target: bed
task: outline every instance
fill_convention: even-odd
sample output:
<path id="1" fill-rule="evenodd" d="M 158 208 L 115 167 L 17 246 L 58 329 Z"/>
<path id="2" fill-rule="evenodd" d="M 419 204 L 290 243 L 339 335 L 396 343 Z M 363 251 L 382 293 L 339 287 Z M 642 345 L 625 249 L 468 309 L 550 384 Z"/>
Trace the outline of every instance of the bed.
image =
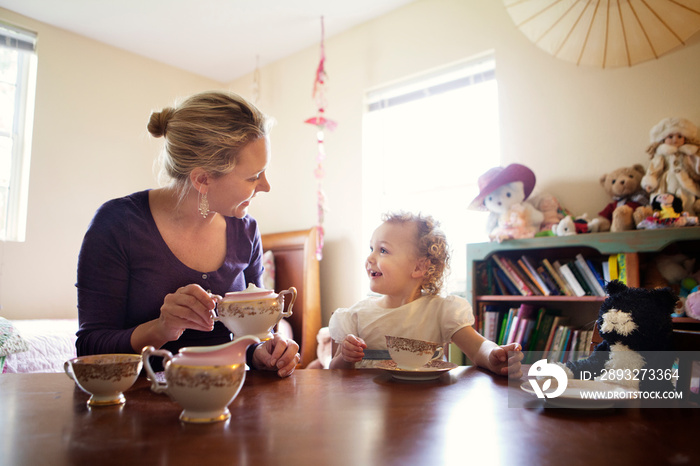
<path id="1" fill-rule="evenodd" d="M 316 248 L 318 240 L 317 228 L 312 229 L 275 233 L 262 235 L 263 248 L 266 253 L 267 273 L 266 281 L 274 280 L 274 287 L 277 292 L 293 286 L 297 289 L 297 299 L 293 307 L 293 315 L 287 319 L 294 339 L 299 343 L 301 358 L 299 367 L 304 368 L 316 359 L 317 347 L 317 335 L 321 326 L 319 263 L 316 257 Z M 33 372 L 63 372 L 63 365 L 66 360 L 76 356 L 75 344 L 78 319 L 44 319 L 10 320 L 0 317 L 0 373 Z"/>

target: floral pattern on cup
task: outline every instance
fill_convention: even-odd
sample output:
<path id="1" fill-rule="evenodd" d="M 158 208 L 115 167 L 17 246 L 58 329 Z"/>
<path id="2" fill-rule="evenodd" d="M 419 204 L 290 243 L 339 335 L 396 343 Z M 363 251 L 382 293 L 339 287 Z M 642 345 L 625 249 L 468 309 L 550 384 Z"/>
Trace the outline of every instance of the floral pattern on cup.
<path id="1" fill-rule="evenodd" d="M 252 285 L 244 292 L 227 293 L 224 298 L 218 298 L 215 320 L 220 321 L 235 335 L 252 335 L 262 340 L 266 340 L 272 338 L 271 330 L 278 324 L 281 319 L 292 315 L 292 307 L 296 299 L 297 293 L 296 288 L 292 287 L 277 294 L 272 291 L 260 289 Z M 285 295 L 289 299 L 285 310 Z"/>
<path id="2" fill-rule="evenodd" d="M 184 366 L 176 364 L 168 363 L 165 370 L 165 375 L 168 387 L 167 392 L 170 397 L 184 408 L 179 417 L 181 421 L 192 423 L 206 423 L 222 421 L 230 418 L 229 404 L 235 399 L 244 383 L 245 379 L 245 364 L 239 364 L 215 366 Z"/>
<path id="3" fill-rule="evenodd" d="M 415 370 L 429 363 L 437 351 L 438 353 L 437 359 L 441 357 L 443 349 L 441 345 L 437 343 L 421 340 L 385 335 L 387 348 L 392 359 L 400 369 Z"/>
<path id="4" fill-rule="evenodd" d="M 130 388 L 136 380 L 142 368 L 142 359 L 140 355 L 132 354 L 100 354 L 74 358 L 64 363 L 64 369 L 66 373 L 82 390 L 91 395 L 88 401 L 88 406 L 106 406 L 125 403 L 123 392 Z"/>
<path id="5" fill-rule="evenodd" d="M 276 314 L 280 313 L 282 304 L 276 301 L 271 304 L 265 305 L 265 301 L 252 301 L 248 304 L 239 302 L 230 304 L 219 304 L 217 310 L 220 317 L 234 317 L 243 318 L 247 316 L 253 316 L 265 314 Z"/>
<path id="6" fill-rule="evenodd" d="M 137 376 L 140 370 L 141 357 L 138 355 L 114 354 L 109 354 L 105 355 L 95 355 L 79 357 L 73 360 L 72 367 L 74 373 L 79 380 L 87 380 L 94 379 L 110 381 L 118 381 L 122 378 L 127 377 Z"/>
<path id="7" fill-rule="evenodd" d="M 223 387 L 237 386 L 241 384 L 245 372 L 239 369 L 244 366 L 240 364 L 217 366 L 187 366 L 170 364 L 166 371 L 166 379 L 171 387 L 195 388 L 203 390 L 210 390 Z"/>

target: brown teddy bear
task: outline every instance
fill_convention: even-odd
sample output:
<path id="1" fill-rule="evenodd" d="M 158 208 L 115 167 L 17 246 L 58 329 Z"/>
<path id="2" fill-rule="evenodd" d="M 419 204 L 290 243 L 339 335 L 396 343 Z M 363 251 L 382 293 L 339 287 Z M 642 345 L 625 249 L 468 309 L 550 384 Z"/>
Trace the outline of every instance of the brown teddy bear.
<path id="1" fill-rule="evenodd" d="M 637 224 L 646 217 L 644 208 L 648 203 L 647 193 L 641 187 L 641 181 L 646 172 L 642 164 L 636 164 L 630 167 L 623 167 L 601 176 L 600 181 L 602 187 L 612 200 L 603 210 L 598 213 L 599 226 L 598 231 L 610 231 L 615 232 L 635 229 Z"/>

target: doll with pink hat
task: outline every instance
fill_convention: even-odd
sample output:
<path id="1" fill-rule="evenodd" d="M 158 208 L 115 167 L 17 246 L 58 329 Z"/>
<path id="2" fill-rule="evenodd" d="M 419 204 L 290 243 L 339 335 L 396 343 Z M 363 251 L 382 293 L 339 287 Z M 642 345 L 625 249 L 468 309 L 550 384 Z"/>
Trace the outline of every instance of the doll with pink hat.
<path id="1" fill-rule="evenodd" d="M 648 149 L 651 159 L 645 175 L 642 179 L 641 184 L 644 189 L 653 196 L 667 193 L 681 199 L 683 210 L 691 216 L 700 214 L 700 155 L 697 150 L 700 142 L 696 125 L 684 118 L 665 118 L 652 128 L 650 132 L 650 140 L 651 144 Z"/>
<path id="2" fill-rule="evenodd" d="M 544 214 L 530 203 L 526 201 L 534 189 L 536 179 L 534 173 L 526 166 L 519 164 L 511 164 L 505 167 L 494 167 L 483 174 L 478 178 L 479 193 L 469 206 L 470 210 L 486 210 L 490 212 L 489 218 L 487 222 L 487 233 L 491 241 L 502 241 L 507 239 L 528 238 L 533 237 L 539 232 L 544 219 Z"/>

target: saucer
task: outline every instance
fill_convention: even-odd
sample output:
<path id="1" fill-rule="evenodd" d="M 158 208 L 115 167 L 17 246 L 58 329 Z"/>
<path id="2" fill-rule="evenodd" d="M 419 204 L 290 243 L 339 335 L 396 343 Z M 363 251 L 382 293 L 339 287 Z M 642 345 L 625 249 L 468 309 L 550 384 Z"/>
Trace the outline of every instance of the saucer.
<path id="1" fill-rule="evenodd" d="M 417 369 L 411 370 L 398 368 L 396 364 L 393 360 L 384 360 L 375 367 L 389 372 L 392 377 L 399 380 L 418 381 L 422 381 L 435 380 L 445 373 L 459 366 L 450 362 L 439 360 L 434 360 L 423 366 Z"/>
<path id="2" fill-rule="evenodd" d="M 567 379 L 567 388 L 563 393 L 555 398 L 545 398 L 545 406 L 574 409 L 608 409 L 614 407 L 617 402 L 629 400 L 629 395 L 635 391 L 633 389 L 601 381 L 589 380 Z M 536 394 L 529 381 L 525 381 L 520 385 L 520 389 L 536 396 Z M 584 392 L 591 394 L 596 393 L 600 396 L 597 398 L 583 398 Z"/>

